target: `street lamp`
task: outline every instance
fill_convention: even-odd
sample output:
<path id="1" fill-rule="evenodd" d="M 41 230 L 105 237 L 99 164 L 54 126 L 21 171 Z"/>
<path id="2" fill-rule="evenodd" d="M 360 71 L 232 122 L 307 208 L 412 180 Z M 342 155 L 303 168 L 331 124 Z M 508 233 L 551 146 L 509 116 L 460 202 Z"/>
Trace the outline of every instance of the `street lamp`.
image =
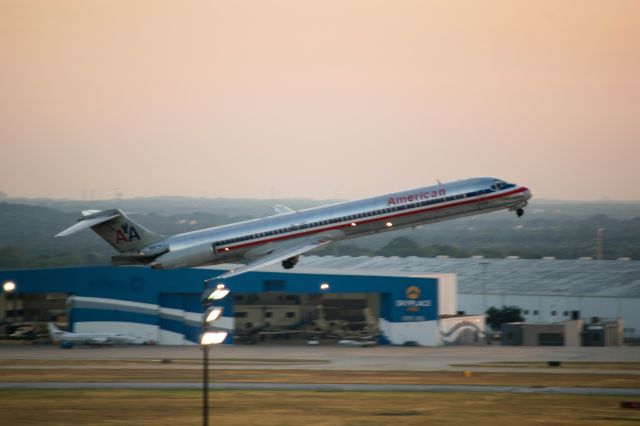
<path id="1" fill-rule="evenodd" d="M 11 281 L 7 281 L 3 283 L 3 289 L 5 293 L 9 293 L 15 291 L 16 287 L 16 286 L 15 282 Z"/>
<path id="2" fill-rule="evenodd" d="M 203 299 L 207 301 L 211 301 L 220 300 L 227 296 L 230 291 L 225 285 L 221 283 L 217 284 L 215 288 L 211 289 L 207 289 L 208 285 L 205 281 L 205 291 L 203 295 Z"/>
<path id="3" fill-rule="evenodd" d="M 211 344 L 218 344 L 223 342 L 226 338 L 228 334 L 227 332 L 205 332 L 201 340 L 201 344 L 207 347 Z"/>
<path id="4" fill-rule="evenodd" d="M 4 299 L 5 320 L 7 320 L 8 319 L 6 314 L 7 312 L 7 304 L 6 300 L 9 294 L 14 293 L 16 289 L 16 285 L 15 282 L 11 281 L 7 281 L 3 283 Z M 11 322 L 13 323 L 15 319 L 15 297 L 12 297 L 13 302 L 12 305 L 12 320 Z"/>
<path id="5" fill-rule="evenodd" d="M 223 307 L 210 307 L 212 308 L 208 308 L 205 312 L 205 322 L 210 323 L 218 319 L 221 315 L 223 311 Z"/>
<path id="6" fill-rule="evenodd" d="M 223 343 L 228 335 L 228 330 L 220 327 L 216 327 L 215 322 L 221 318 L 224 308 L 220 306 L 214 306 L 213 303 L 223 299 L 228 295 L 230 291 L 223 283 L 219 283 L 213 288 L 209 289 L 209 282 L 212 280 L 204 280 L 204 290 L 201 298 L 203 306 L 203 333 L 200 341 L 203 351 L 203 425 L 207 426 L 209 417 L 208 410 L 209 406 L 208 401 L 208 371 L 209 349 L 210 345 Z"/>

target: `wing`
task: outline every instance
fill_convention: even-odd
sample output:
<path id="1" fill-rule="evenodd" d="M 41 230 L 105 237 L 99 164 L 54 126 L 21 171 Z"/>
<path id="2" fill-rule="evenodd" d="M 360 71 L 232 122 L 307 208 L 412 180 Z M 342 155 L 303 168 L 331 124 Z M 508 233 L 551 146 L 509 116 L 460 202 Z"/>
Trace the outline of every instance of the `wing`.
<path id="1" fill-rule="evenodd" d="M 313 239 L 305 239 L 301 240 L 295 244 L 289 245 L 281 248 L 277 248 L 263 256 L 241 267 L 233 269 L 213 279 L 223 279 L 238 275 L 253 270 L 280 262 L 289 258 L 294 257 L 311 250 L 323 246 L 333 241 L 328 238 L 317 237 Z"/>
<path id="2" fill-rule="evenodd" d="M 296 211 L 284 205 L 280 204 L 273 206 L 274 212 L 279 215 L 280 214 L 292 213 Z"/>

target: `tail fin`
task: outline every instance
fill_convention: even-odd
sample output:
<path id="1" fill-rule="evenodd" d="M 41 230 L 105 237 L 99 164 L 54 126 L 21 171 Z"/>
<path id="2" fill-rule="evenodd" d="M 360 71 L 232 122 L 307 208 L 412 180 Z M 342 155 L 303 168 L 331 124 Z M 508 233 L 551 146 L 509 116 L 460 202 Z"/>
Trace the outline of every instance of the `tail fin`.
<path id="1" fill-rule="evenodd" d="M 56 235 L 56 237 L 61 237 L 69 235 L 84 229 L 90 228 L 117 250 L 122 253 L 133 252 L 137 252 L 149 245 L 164 239 L 165 237 L 152 232 L 128 218 L 120 209 L 111 209 L 100 211 L 89 210 L 82 212 L 83 217 L 75 224 Z"/>
<path id="2" fill-rule="evenodd" d="M 48 322 L 50 323 L 47 323 L 48 330 L 52 338 L 54 338 L 63 332 L 59 329 L 57 327 L 53 322 Z"/>

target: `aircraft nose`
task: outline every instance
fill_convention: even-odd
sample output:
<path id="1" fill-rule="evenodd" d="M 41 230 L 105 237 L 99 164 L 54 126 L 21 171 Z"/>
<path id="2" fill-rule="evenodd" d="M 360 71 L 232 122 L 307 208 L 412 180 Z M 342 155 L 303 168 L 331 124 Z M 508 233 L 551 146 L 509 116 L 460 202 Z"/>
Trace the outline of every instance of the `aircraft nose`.
<path id="1" fill-rule="evenodd" d="M 524 198 L 527 200 L 531 198 L 532 196 L 532 194 L 529 188 L 527 187 L 523 187 L 524 191 L 522 193 L 523 198 Z"/>

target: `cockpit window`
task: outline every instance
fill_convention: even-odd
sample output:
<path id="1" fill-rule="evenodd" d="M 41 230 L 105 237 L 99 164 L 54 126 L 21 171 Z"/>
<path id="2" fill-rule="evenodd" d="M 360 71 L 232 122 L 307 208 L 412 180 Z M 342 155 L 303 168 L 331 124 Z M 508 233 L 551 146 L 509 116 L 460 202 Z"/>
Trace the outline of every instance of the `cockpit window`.
<path id="1" fill-rule="evenodd" d="M 492 186 L 493 191 L 494 190 L 500 190 L 506 187 L 507 185 L 508 184 L 504 181 L 498 179 L 497 178 Z"/>

